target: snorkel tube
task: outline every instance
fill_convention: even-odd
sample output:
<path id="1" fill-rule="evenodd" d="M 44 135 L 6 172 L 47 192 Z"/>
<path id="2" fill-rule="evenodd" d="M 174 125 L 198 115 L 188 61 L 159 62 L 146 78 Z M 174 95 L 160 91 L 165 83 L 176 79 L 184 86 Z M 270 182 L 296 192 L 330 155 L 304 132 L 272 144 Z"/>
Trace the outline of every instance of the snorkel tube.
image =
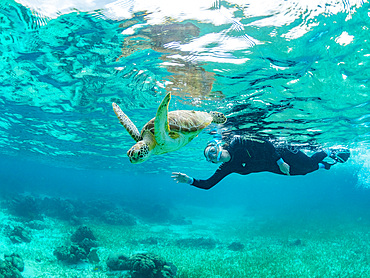
<path id="1" fill-rule="evenodd" d="M 211 162 L 214 158 L 210 158 L 210 152 L 214 153 L 212 154 L 217 154 L 216 159 L 217 162 L 219 162 L 221 158 L 222 150 L 222 142 L 214 139 L 210 141 L 209 140 L 206 147 L 204 150 L 204 156 L 206 157 L 207 161 Z"/>
<path id="2" fill-rule="evenodd" d="M 212 133 L 213 131 L 213 139 L 207 142 L 207 145 L 204 151 L 204 154 L 207 160 L 208 161 L 212 162 L 212 159 L 209 159 L 209 154 L 214 148 L 217 155 L 216 160 L 218 162 L 220 161 L 222 153 L 222 145 L 223 145 L 222 141 L 222 137 L 220 132 L 218 129 L 214 129 L 210 132 Z"/>

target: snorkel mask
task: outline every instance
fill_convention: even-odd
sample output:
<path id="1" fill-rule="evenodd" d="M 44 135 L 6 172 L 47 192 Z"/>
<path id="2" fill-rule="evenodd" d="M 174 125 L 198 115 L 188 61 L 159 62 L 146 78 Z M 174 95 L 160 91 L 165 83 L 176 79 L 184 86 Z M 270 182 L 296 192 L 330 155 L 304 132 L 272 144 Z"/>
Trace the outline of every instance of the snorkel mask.
<path id="1" fill-rule="evenodd" d="M 215 140 L 213 140 L 208 142 L 206 147 L 204 150 L 204 155 L 206 158 L 207 162 L 217 163 L 216 162 L 212 161 L 216 159 L 217 162 L 219 162 L 221 157 L 222 151 L 222 145 L 221 141 Z"/>

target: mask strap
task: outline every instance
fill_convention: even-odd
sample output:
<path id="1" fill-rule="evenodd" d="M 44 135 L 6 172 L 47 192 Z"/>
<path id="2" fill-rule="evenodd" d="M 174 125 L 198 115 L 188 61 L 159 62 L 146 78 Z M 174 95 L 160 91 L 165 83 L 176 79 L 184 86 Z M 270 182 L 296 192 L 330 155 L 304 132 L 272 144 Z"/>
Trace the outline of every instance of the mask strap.
<path id="1" fill-rule="evenodd" d="M 220 143 L 220 141 L 215 139 L 211 139 L 213 140 L 208 141 L 207 145 L 214 145 L 212 144 L 216 145 L 219 145 Z"/>
<path id="2" fill-rule="evenodd" d="M 217 149 L 218 149 L 217 163 L 218 161 L 219 163 L 221 156 L 222 152 L 222 148 L 219 144 Z"/>

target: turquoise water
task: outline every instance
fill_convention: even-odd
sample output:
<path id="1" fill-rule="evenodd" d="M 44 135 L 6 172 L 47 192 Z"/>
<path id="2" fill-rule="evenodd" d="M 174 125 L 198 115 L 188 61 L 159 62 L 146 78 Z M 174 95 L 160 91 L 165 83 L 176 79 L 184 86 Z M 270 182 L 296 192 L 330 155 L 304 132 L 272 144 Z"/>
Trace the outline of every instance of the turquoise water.
<path id="1" fill-rule="evenodd" d="M 370 48 L 369 39 L 370 17 L 368 1 L 196 1 L 183 3 L 154 1 L 79 1 L 57 1 L 51 4 L 46 1 L 19 0 L 0 2 L 0 110 L 0 176 L 3 196 L 14 194 L 48 195 L 69 198 L 108 198 L 160 204 L 181 211 L 179 206 L 202 207 L 220 209 L 228 219 L 228 209 L 235 206 L 243 208 L 242 220 L 228 235 L 245 243 L 249 239 L 234 232 L 245 225 L 245 214 L 261 221 L 252 225 L 268 226 L 274 237 L 281 233 L 284 240 L 290 238 L 286 229 L 278 229 L 292 224 L 295 239 L 314 232 L 316 224 L 325 233 L 335 233 L 340 238 L 352 238 L 336 226 L 342 219 L 350 219 L 345 225 L 349 230 L 362 231 L 368 229 L 368 208 L 370 123 L 369 104 Z M 180 171 L 203 179 L 216 170 L 216 166 L 208 164 L 203 157 L 203 149 L 215 126 L 211 125 L 185 147 L 173 153 L 152 157 L 144 164 L 132 165 L 125 152 L 135 143 L 114 115 L 111 104 L 116 101 L 140 130 L 148 120 L 154 117 L 158 106 L 168 91 L 172 93 L 169 110 L 221 111 L 229 118 L 218 130 L 260 135 L 274 141 L 289 141 L 310 151 L 317 148 L 341 145 L 351 149 L 352 157 L 345 165 L 337 165 L 330 171 L 321 171 L 302 177 L 287 178 L 264 173 L 241 177 L 236 175 L 229 176 L 210 192 L 174 183 L 170 177 L 172 171 Z M 303 269 L 295 262 L 304 277 L 330 277 L 307 263 Z M 246 277 L 241 274 L 225 274 L 221 271 L 215 277 Z M 186 265 L 180 268 L 180 277 L 203 277 L 186 275 Z M 266 235 L 257 229 L 255 236 L 263 240 Z M 333 229 L 325 225 L 329 218 L 334 222 Z M 360 266 L 362 273 L 369 274 L 369 270 Z M 287 272 L 282 271 L 277 277 L 286 277 Z M 275 277 L 262 272 L 261 277 Z M 168 259 L 177 261 L 164 251 Z M 205 270 L 204 277 L 213 277 Z M 367 235 L 361 235 L 362 240 L 368 240 Z"/>
<path id="2" fill-rule="evenodd" d="M 161 171 L 177 166 L 179 161 L 203 161 L 200 156 L 192 156 L 200 153 L 208 136 L 201 136 L 185 149 L 172 154 L 152 159 L 153 166 L 141 165 L 132 168 L 124 153 L 134 143 L 117 121 L 110 104 L 115 100 L 140 129 L 150 119 L 155 116 L 156 108 L 167 91 L 172 91 L 174 95 L 169 109 L 193 109 L 203 111 L 217 110 L 226 114 L 229 120 L 225 128 L 275 137 L 299 143 L 324 145 L 345 144 L 356 149 L 368 143 L 368 66 L 370 57 L 368 38 L 368 3 L 307 6 L 298 3 L 264 10 L 256 4 L 210 6 L 178 19 L 166 16 L 164 12 L 136 11 L 134 1 L 131 15 L 117 20 L 102 6 L 100 10 L 67 12 L 57 15 L 43 15 L 38 11 L 12 2 L 2 5 L 1 24 L 1 86 L 1 147 L 3 154 L 42 160 L 74 167 L 139 171 L 148 168 Z"/>

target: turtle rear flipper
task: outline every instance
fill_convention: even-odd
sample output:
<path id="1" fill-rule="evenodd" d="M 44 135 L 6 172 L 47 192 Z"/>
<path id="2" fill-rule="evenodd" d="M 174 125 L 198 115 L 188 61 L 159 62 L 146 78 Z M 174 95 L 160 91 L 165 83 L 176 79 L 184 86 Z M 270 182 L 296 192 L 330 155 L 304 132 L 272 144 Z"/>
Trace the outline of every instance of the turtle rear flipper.
<path id="1" fill-rule="evenodd" d="M 154 130 L 155 139 L 158 145 L 164 145 L 170 138 L 169 134 L 170 128 L 169 130 L 168 115 L 168 106 L 171 98 L 171 94 L 169 92 L 162 101 L 157 110 L 156 116 L 154 120 Z"/>
<path id="2" fill-rule="evenodd" d="M 133 139 L 137 142 L 142 140 L 140 133 L 135 125 L 128 117 L 120 108 L 116 103 L 112 103 L 113 109 L 118 118 L 120 122 L 125 128 Z"/>

